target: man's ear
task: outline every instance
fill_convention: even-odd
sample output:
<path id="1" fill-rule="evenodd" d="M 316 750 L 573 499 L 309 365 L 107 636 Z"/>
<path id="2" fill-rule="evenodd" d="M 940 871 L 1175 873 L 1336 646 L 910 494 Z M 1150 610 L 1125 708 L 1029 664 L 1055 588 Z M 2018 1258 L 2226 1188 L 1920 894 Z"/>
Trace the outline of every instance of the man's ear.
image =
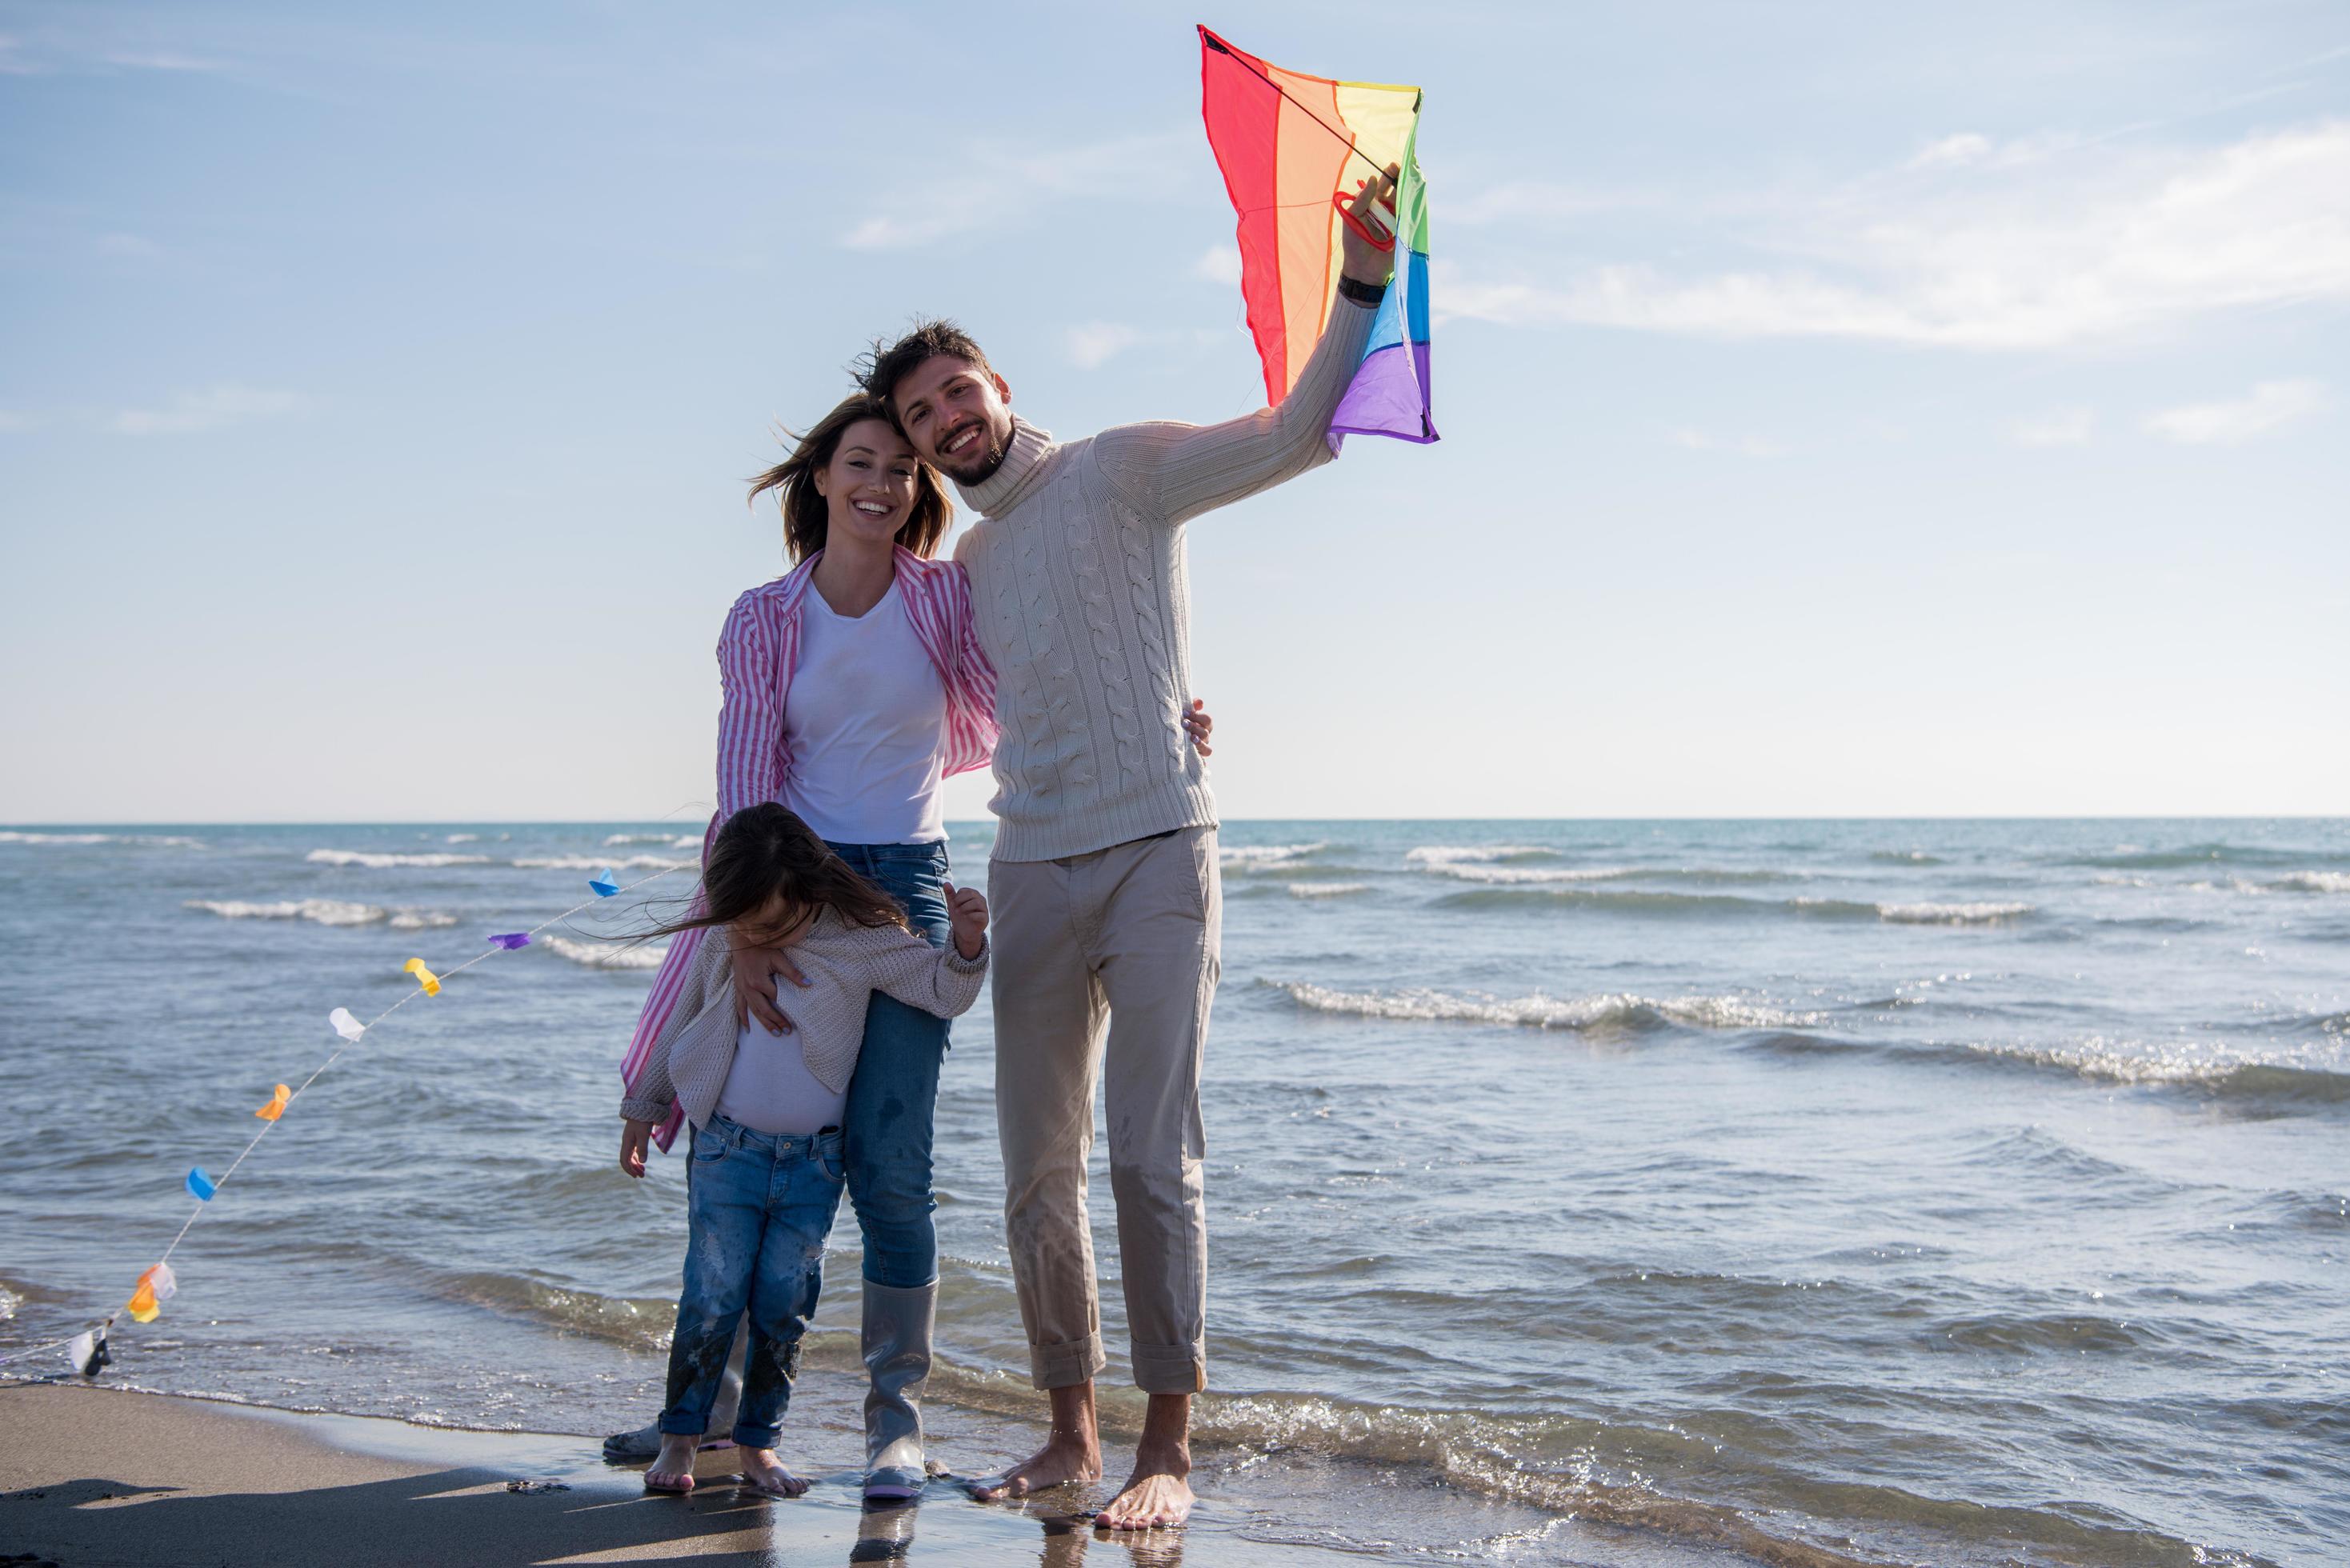
<path id="1" fill-rule="evenodd" d="M 1008 406 L 1013 400 L 1012 389 L 1000 373 L 991 371 L 991 375 L 1001 400 Z"/>

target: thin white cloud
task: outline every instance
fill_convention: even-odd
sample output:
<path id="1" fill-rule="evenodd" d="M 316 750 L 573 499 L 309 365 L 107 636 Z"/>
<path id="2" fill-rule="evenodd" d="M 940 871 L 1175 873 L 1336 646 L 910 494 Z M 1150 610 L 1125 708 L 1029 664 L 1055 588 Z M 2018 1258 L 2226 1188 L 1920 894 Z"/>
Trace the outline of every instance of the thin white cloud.
<path id="1" fill-rule="evenodd" d="M 10 410 L 0 410 L 0 432 L 20 431 L 32 428 L 36 421 L 31 416 Z"/>
<path id="2" fill-rule="evenodd" d="M 1191 276 L 1211 283 L 1228 286 L 1238 286 L 1243 275 L 1242 258 L 1237 248 L 1227 246 L 1213 246 L 1203 253 L 1195 262 L 1191 270 Z"/>
<path id="3" fill-rule="evenodd" d="M 250 388 L 224 382 L 201 391 L 177 395 L 167 407 L 158 410 L 123 410 L 112 417 L 107 427 L 117 432 L 134 435 L 194 433 L 261 420 L 300 414 L 310 409 L 309 399 L 296 392 Z"/>
<path id="4" fill-rule="evenodd" d="M 1142 340 L 1144 335 L 1132 327 L 1117 323 L 1094 322 L 1077 325 L 1066 331 L 1064 346 L 1066 358 L 1080 369 L 1094 369 Z"/>
<path id="5" fill-rule="evenodd" d="M 176 72 L 216 72 L 231 68 L 226 62 L 161 51 L 109 53 L 102 57 L 106 64 L 124 68 Z"/>
<path id="6" fill-rule="evenodd" d="M 1756 435 L 1721 436 L 1685 427 L 1668 431 L 1668 437 L 1674 444 L 1688 450 L 1727 453 L 1756 459 L 1771 459 L 1785 455 L 1788 449 L 1781 443 Z"/>
<path id="7" fill-rule="evenodd" d="M 2168 440 L 2187 444 L 2237 444 L 2263 436 L 2306 417 L 2325 405 L 2326 392 L 2323 383 L 2310 378 L 2260 382 L 2243 398 L 2179 407 L 2158 412 L 2147 421 L 2148 431 Z"/>
<path id="8" fill-rule="evenodd" d="M 2020 444 L 2030 447 L 2055 447 L 2085 444 L 2092 438 L 2096 422 L 2095 410 L 2085 407 L 2074 407 L 2053 411 L 2036 419 L 2019 423 L 2012 429 L 2012 438 Z"/>
<path id="9" fill-rule="evenodd" d="M 1071 197 L 1096 197 L 1157 189 L 1179 175 L 1179 139 L 1169 134 L 1116 140 L 1077 147 L 1023 152 L 982 147 L 969 161 L 988 171 L 972 180 L 912 186 L 894 193 L 879 211 L 858 222 L 839 240 L 846 248 L 860 250 L 904 249 L 1014 222 L 1055 201 Z M 1189 151 L 1189 139 L 1180 139 L 1180 149 Z"/>
<path id="10" fill-rule="evenodd" d="M 1908 161 L 1905 167 L 1913 170 L 1960 166 L 1981 161 L 1992 152 L 1994 145 L 1989 138 L 1976 133 L 1961 133 L 1941 139 L 1930 144 Z"/>
<path id="11" fill-rule="evenodd" d="M 2350 298 L 2350 120 L 2336 119 L 2249 138 L 2219 149 L 2143 156 L 2054 138 L 1996 147 L 1981 137 L 1946 138 L 1930 165 L 1797 200 L 1776 194 L 1750 248 L 1765 254 L 1752 265 L 1688 275 L 1636 261 L 1593 266 L 1559 281 L 1516 282 L 1450 274 L 1432 296 L 1442 314 L 1515 325 L 1581 325 L 1727 337 L 1825 337 L 1981 350 L 2042 349 L 2141 335 L 2220 310 Z M 1724 210 L 1725 231 L 1756 212 L 1749 202 Z"/>

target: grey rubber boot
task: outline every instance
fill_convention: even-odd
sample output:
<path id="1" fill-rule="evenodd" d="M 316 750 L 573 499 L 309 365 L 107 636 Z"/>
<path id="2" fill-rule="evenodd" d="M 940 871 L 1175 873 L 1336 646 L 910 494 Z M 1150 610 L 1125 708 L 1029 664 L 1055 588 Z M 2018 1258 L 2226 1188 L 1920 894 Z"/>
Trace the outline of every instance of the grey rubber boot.
<path id="1" fill-rule="evenodd" d="M 721 1386 L 701 1448 L 704 1450 L 732 1447 L 731 1432 L 738 1409 L 748 1348 L 748 1312 L 737 1328 Z M 623 1463 L 651 1460 L 658 1456 L 661 1437 L 656 1422 L 636 1429 L 611 1435 L 603 1440 L 603 1455 L 608 1462 Z"/>
<path id="2" fill-rule="evenodd" d="M 931 1368 L 937 1292 L 936 1283 L 910 1289 L 887 1287 L 867 1281 L 863 1286 L 862 1356 L 872 1380 L 865 1404 L 868 1471 L 863 1492 L 867 1499 L 908 1498 L 920 1493 L 925 1479 L 920 1397 Z"/>

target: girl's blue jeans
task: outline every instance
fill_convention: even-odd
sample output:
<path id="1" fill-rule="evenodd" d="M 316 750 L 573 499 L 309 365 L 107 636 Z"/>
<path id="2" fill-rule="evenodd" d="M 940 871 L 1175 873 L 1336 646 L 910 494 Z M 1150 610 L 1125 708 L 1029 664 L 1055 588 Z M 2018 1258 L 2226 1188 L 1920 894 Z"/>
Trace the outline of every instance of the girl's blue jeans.
<path id="1" fill-rule="evenodd" d="M 948 1022 L 878 992 L 871 999 L 859 1059 L 848 1090 L 844 1133 L 847 1192 L 864 1240 L 863 1278 L 878 1285 L 904 1289 L 929 1285 L 938 1277 L 931 1163 L 935 1110 L 941 1065 L 948 1044 Z M 947 846 L 940 842 L 910 845 L 831 845 L 851 868 L 883 889 L 905 909 L 911 929 L 941 945 L 950 936 L 943 887 L 948 869 Z"/>
<path id="2" fill-rule="evenodd" d="M 664 1435 L 704 1435 L 740 1318 L 749 1313 L 750 1341 L 737 1418 L 730 1436 L 742 1448 L 774 1449 L 798 1366 L 801 1339 L 820 1292 L 822 1258 L 843 1189 L 842 1138 L 837 1131 L 798 1136 L 761 1134 L 719 1116 L 693 1133 L 689 1189 L 689 1242 L 660 1429 Z"/>

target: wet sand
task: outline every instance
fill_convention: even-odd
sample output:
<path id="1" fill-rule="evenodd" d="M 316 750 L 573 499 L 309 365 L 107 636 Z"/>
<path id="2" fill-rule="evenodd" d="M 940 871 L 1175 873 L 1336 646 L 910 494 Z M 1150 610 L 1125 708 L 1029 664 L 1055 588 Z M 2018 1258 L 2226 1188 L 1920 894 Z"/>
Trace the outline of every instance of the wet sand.
<path id="1" fill-rule="evenodd" d="M 691 1499 L 646 1496 L 637 1469 L 603 1465 L 593 1442 L 577 1437 L 428 1428 L 378 1418 L 297 1414 L 178 1397 L 59 1385 L 0 1386 L 0 1561 L 47 1561 L 70 1568 L 111 1564 L 412 1563 L 906 1563 L 971 1568 L 1090 1563 L 1117 1567 L 1342 1568 L 1348 1556 L 1310 1546 L 1265 1544 L 1237 1533 L 1237 1509 L 1209 1496 L 1188 1528 L 1118 1540 L 1047 1504 L 979 1506 L 941 1480 L 914 1506 L 865 1513 L 853 1473 L 820 1475 L 803 1499 L 773 1502 L 735 1485 L 727 1452 L 702 1455 Z"/>

